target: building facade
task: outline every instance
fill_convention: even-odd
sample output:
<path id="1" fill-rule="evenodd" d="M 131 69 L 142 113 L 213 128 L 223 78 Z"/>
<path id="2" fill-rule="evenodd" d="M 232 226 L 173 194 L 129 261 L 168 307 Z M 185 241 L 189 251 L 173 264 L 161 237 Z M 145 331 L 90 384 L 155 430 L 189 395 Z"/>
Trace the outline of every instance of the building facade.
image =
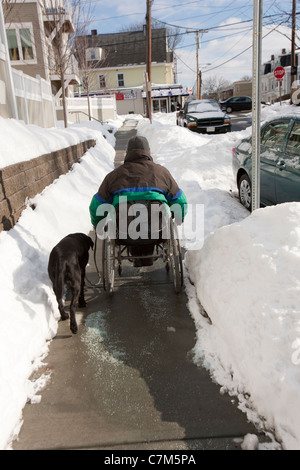
<path id="1" fill-rule="evenodd" d="M 50 82 L 38 76 L 35 78 L 24 73 L 21 69 L 17 70 L 11 66 L 11 48 L 9 49 L 8 37 L 7 37 L 4 17 L 1 3 L 0 8 L 0 115 L 4 118 L 13 118 L 22 120 L 27 124 L 34 124 L 46 127 L 52 127 L 56 124 L 56 119 Z M 16 48 L 15 54 L 18 52 Z"/>
<path id="2" fill-rule="evenodd" d="M 6 34 L 5 31 L 5 24 L 3 12 L 1 3 L 0 6 L 0 116 L 7 118 L 17 118 L 17 109 L 12 76 L 8 51 Z"/>
<path id="3" fill-rule="evenodd" d="M 261 99 L 266 102 L 272 104 L 280 100 L 280 96 L 284 99 L 288 99 L 290 97 L 291 89 L 291 53 L 287 53 L 283 48 L 281 54 L 277 56 L 273 55 L 271 56 L 270 60 L 263 64 L 262 68 L 261 79 Z M 274 75 L 274 70 L 279 66 L 284 67 L 285 73 L 282 81 L 278 81 Z M 297 70 L 297 80 L 300 80 L 300 74 Z M 296 55 L 296 63 L 298 66 L 298 55 Z"/>
<path id="4" fill-rule="evenodd" d="M 117 114 L 123 114 L 134 113 L 145 114 L 146 104 L 145 74 L 146 70 L 146 38 L 143 31 L 133 31 L 111 34 L 99 34 L 95 29 L 84 39 L 86 46 L 86 69 L 80 68 L 80 73 L 83 87 L 78 90 L 78 96 L 84 96 L 87 92 L 92 95 L 98 95 L 111 93 L 116 95 L 117 107 Z M 167 29 L 163 28 L 152 30 L 152 50 L 151 73 L 152 103 L 153 111 L 169 112 L 175 108 L 177 101 L 181 102 L 183 97 L 190 94 L 180 85 L 174 83 L 174 69 L 173 52 L 168 49 Z M 167 88 L 168 92 L 163 91 Z"/>
<path id="5" fill-rule="evenodd" d="M 4 13 L 8 48 L 11 66 L 15 69 L 21 71 L 27 75 L 34 77 L 39 76 L 43 79 L 50 80 L 53 95 L 59 98 L 62 94 L 61 77 L 61 70 L 59 69 L 60 55 L 59 50 L 67 46 L 68 36 L 74 32 L 74 26 L 72 22 L 72 9 L 69 3 L 65 0 L 15 0 L 11 3 L 5 4 L 3 8 Z M 70 85 L 80 84 L 78 72 L 78 67 L 76 59 L 70 55 L 70 59 L 66 65 L 64 72 L 64 85 L 67 95 L 71 93 Z"/>

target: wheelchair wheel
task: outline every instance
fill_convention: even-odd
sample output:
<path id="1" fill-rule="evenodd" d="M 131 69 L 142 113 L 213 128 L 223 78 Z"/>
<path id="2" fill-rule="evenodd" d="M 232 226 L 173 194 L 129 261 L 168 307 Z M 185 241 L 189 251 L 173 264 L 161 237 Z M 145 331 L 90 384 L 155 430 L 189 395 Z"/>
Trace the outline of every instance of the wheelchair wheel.
<path id="1" fill-rule="evenodd" d="M 102 270 L 103 280 L 103 284 L 104 290 L 110 294 L 112 294 L 114 285 L 115 263 L 115 254 L 114 250 L 115 250 L 114 240 L 108 239 L 110 238 L 105 238 L 103 242 Z"/>
<path id="2" fill-rule="evenodd" d="M 175 292 L 178 293 L 180 292 L 183 285 L 183 268 L 182 259 L 181 248 L 178 236 L 177 227 L 173 219 L 170 219 L 170 258 L 174 284 Z"/>

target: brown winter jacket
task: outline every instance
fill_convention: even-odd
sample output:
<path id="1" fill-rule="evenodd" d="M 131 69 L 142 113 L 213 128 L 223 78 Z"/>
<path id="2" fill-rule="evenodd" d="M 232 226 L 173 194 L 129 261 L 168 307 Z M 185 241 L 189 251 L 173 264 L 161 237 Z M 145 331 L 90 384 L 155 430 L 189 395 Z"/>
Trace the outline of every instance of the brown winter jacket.
<path id="1" fill-rule="evenodd" d="M 120 196 L 127 196 L 127 200 L 159 200 L 165 202 L 170 206 L 176 203 L 180 205 L 182 209 L 182 220 L 187 210 L 187 203 L 186 198 L 183 192 L 178 186 L 168 169 L 154 162 L 147 148 L 136 149 L 128 150 L 123 164 L 108 174 L 104 179 L 97 192 L 93 197 L 90 206 L 90 213 L 92 222 L 95 227 L 100 219 L 96 214 L 98 206 L 105 203 L 109 203 L 117 206 Z M 140 140 L 143 138 L 135 138 Z"/>

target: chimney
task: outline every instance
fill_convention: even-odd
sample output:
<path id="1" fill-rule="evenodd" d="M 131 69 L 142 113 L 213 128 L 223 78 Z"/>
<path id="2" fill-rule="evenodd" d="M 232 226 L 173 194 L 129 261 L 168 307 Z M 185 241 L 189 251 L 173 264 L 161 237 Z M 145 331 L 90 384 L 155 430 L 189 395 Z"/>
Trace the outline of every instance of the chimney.
<path id="1" fill-rule="evenodd" d="M 93 36 L 97 36 L 98 32 L 97 34 L 97 30 L 91 30 L 91 35 Z"/>

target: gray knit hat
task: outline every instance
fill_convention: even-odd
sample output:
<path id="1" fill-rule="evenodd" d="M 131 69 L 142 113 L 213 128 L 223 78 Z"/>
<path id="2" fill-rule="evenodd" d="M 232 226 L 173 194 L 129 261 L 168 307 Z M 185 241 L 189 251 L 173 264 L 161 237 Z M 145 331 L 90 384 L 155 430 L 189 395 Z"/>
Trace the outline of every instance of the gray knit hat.
<path id="1" fill-rule="evenodd" d="M 136 150 L 144 150 L 148 153 L 146 154 L 150 154 L 150 147 L 148 141 L 145 137 L 141 136 L 136 136 L 131 138 L 130 138 L 127 145 L 127 153 Z"/>

